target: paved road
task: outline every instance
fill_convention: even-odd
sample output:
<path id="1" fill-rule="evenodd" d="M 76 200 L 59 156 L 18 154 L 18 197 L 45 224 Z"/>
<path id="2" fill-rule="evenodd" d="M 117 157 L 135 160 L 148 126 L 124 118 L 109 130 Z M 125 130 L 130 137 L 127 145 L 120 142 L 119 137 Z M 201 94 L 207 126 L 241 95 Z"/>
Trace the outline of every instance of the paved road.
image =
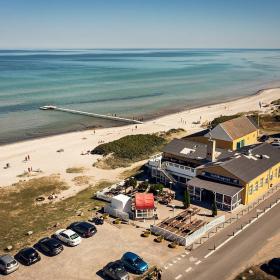
<path id="1" fill-rule="evenodd" d="M 237 222 L 229 226 L 203 244 L 198 248 L 192 252 L 187 252 L 169 261 L 164 268 L 162 279 L 175 280 L 183 279 L 202 280 L 221 280 L 226 279 L 234 272 L 249 260 L 258 250 L 262 248 L 268 239 L 280 231 L 280 203 L 266 213 L 248 227 L 235 236 L 229 241 L 224 243 L 230 236 L 233 231 L 237 232 L 240 227 L 240 223 L 245 224 L 247 220 L 253 216 L 256 216 L 256 209 L 249 214 L 245 216 Z M 279 192 L 260 205 L 257 209 L 262 209 L 277 197 L 279 197 Z M 213 253 L 214 242 L 217 246 L 222 243 L 225 244 Z"/>

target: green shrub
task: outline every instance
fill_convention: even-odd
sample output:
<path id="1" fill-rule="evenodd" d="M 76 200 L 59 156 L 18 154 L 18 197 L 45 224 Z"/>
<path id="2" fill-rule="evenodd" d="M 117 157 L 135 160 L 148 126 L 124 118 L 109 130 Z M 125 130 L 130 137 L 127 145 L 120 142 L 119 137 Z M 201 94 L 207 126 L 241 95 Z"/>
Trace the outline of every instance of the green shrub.
<path id="1" fill-rule="evenodd" d="M 161 194 L 163 190 L 164 186 L 161 184 L 154 184 L 150 186 L 150 188 L 149 192 L 153 193 L 154 195 Z"/>
<path id="2" fill-rule="evenodd" d="M 102 144 L 98 146 L 91 151 L 92 154 L 97 154 L 105 156 L 112 154 L 115 159 L 120 159 L 134 161 L 139 161 L 144 159 L 148 157 L 152 154 L 159 151 L 167 141 L 163 138 L 153 134 L 140 134 L 138 135 L 132 135 L 126 136 L 114 141 L 108 143 Z"/>

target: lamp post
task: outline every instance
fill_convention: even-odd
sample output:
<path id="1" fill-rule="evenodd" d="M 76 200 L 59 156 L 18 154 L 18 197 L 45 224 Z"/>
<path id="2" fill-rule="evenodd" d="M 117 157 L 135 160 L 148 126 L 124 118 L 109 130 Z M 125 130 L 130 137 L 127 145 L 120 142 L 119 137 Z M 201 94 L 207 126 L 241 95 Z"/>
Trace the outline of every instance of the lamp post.
<path id="1" fill-rule="evenodd" d="M 173 218 L 175 215 L 175 205 L 171 205 L 173 210 Z"/>
<path id="2" fill-rule="evenodd" d="M 191 218 L 193 210 L 194 209 L 190 209 L 188 210 L 190 214 L 190 225 L 191 223 Z"/>

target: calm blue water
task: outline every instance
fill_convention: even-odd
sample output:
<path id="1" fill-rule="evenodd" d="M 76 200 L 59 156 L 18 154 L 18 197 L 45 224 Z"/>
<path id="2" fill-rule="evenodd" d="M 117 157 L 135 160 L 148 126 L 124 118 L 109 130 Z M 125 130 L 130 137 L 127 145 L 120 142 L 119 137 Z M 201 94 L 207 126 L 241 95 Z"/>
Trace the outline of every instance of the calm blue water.
<path id="1" fill-rule="evenodd" d="M 112 122 L 86 117 L 56 112 L 46 112 L 38 110 L 39 106 L 51 104 L 87 111 L 106 114 L 110 113 L 128 117 L 134 116 L 149 117 L 175 110 L 200 104 L 251 94 L 262 88 L 280 85 L 280 50 L 153 50 L 118 50 L 78 50 L 28 51 L 4 50 L 0 51 L 0 143 L 4 143 L 51 134 L 82 129 L 95 126 L 110 126 L 118 124 Z"/>

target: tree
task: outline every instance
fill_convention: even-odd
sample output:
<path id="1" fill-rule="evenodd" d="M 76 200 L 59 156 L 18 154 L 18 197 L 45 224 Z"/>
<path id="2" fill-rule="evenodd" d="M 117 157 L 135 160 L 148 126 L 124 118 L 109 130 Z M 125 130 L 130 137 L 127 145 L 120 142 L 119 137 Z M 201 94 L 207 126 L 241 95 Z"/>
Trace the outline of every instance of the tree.
<path id="1" fill-rule="evenodd" d="M 144 181 L 140 183 L 138 187 L 138 191 L 141 192 L 145 192 L 148 187 L 149 187 L 149 183 L 145 181 Z"/>
<path id="2" fill-rule="evenodd" d="M 153 195 L 161 194 L 163 190 L 164 186 L 161 184 L 154 184 L 150 186 L 150 188 L 149 192 L 155 194 Z"/>
<path id="3" fill-rule="evenodd" d="M 131 186 L 133 188 L 135 188 L 137 185 L 137 180 L 135 178 L 131 177 L 132 178 L 127 179 L 124 184 L 125 190 L 125 194 L 127 189 L 128 188 Z"/>
<path id="4" fill-rule="evenodd" d="M 183 198 L 183 202 L 185 209 L 186 209 L 190 207 L 190 195 L 188 190 L 186 190 L 185 189 Z"/>
<path id="5" fill-rule="evenodd" d="M 215 199 L 212 205 L 212 215 L 213 217 L 217 216 L 217 207 Z"/>

